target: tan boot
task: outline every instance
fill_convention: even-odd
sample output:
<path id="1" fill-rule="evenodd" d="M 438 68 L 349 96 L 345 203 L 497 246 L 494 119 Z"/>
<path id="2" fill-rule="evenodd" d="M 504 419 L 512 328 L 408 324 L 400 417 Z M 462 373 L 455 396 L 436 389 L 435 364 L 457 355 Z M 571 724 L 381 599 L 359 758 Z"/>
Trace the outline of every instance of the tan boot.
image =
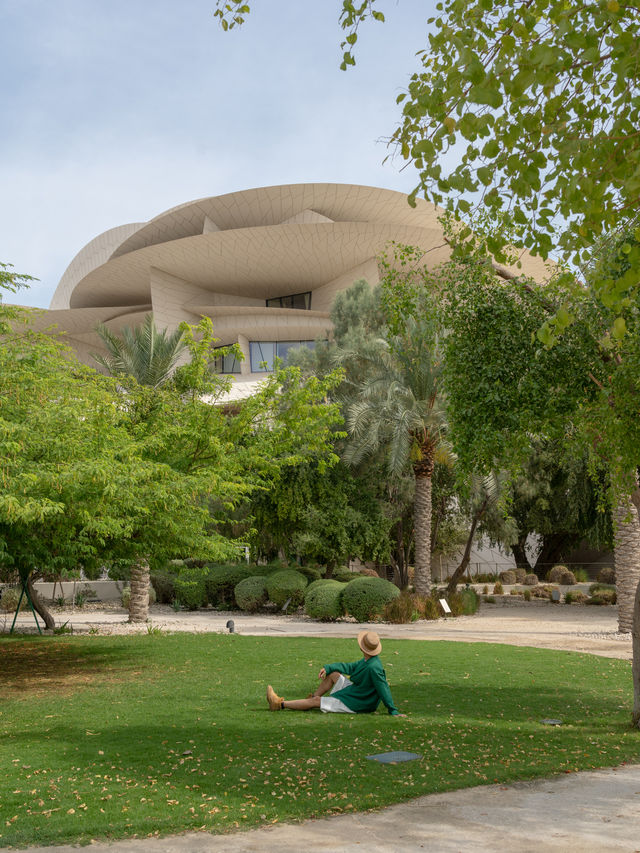
<path id="1" fill-rule="evenodd" d="M 267 701 L 269 705 L 271 711 L 281 710 L 282 706 L 283 698 L 278 696 L 273 689 L 271 685 L 268 685 L 267 690 Z"/>

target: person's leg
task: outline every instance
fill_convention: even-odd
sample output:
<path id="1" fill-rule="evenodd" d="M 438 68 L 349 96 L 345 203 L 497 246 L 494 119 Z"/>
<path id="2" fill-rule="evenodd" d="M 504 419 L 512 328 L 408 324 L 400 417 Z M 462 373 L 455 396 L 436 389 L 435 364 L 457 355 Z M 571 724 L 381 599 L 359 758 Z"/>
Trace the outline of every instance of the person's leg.
<path id="1" fill-rule="evenodd" d="M 305 711 L 320 707 L 321 699 L 320 701 L 320 696 L 313 696 L 306 699 L 294 700 L 286 700 L 282 702 L 282 707 L 285 709 Z"/>
<path id="2" fill-rule="evenodd" d="M 333 689 L 334 686 L 340 677 L 340 673 L 336 672 L 332 672 L 324 678 L 318 687 L 308 698 L 313 698 L 320 697 Z"/>

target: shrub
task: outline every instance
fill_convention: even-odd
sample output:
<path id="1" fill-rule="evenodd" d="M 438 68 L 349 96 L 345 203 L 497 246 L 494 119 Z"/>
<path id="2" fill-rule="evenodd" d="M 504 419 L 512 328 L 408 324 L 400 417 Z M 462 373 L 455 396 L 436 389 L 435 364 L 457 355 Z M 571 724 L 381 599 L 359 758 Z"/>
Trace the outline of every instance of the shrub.
<path id="1" fill-rule="evenodd" d="M 525 602 L 526 601 L 531 601 L 531 593 L 530 589 L 526 589 L 523 594 Z"/>
<path id="2" fill-rule="evenodd" d="M 492 583 L 496 581 L 499 577 L 494 573 L 481 573 L 475 576 L 474 582 L 479 583 Z"/>
<path id="3" fill-rule="evenodd" d="M 302 604 L 304 597 L 304 592 L 308 584 L 307 578 L 299 572 L 289 569 L 285 569 L 275 572 L 267 577 L 266 583 L 269 600 L 281 608 L 290 599 L 289 607 L 294 608 Z"/>
<path id="4" fill-rule="evenodd" d="M 400 595 L 388 602 L 385 606 L 382 614 L 384 620 L 396 624 L 406 624 L 424 618 L 426 602 L 428 600 L 423 596 L 403 590 Z"/>
<path id="5" fill-rule="evenodd" d="M 593 594 L 586 602 L 587 604 L 594 605 L 612 605 L 616 603 L 617 599 L 616 591 L 608 589 L 600 589 Z"/>
<path id="6" fill-rule="evenodd" d="M 338 581 L 329 579 L 312 584 L 305 590 L 304 599 L 305 613 L 312 618 L 324 621 L 334 621 L 344 615 L 344 607 L 342 603 L 342 595 L 346 585 Z"/>
<path id="7" fill-rule="evenodd" d="M 616 573 L 614 568 L 610 567 L 604 567 L 599 570 L 597 577 L 597 581 L 601 583 L 613 585 L 616 583 Z"/>
<path id="8" fill-rule="evenodd" d="M 543 585 L 537 585 L 532 587 L 530 591 L 531 596 L 538 598 L 544 598 L 550 600 L 551 598 L 554 587 L 548 584 Z"/>
<path id="9" fill-rule="evenodd" d="M 520 589 L 513 589 L 509 592 L 511 596 L 522 596 L 524 591 Z"/>
<path id="10" fill-rule="evenodd" d="M 150 577 L 152 585 L 155 591 L 157 602 L 163 604 L 172 604 L 175 599 L 175 585 L 176 575 L 169 572 L 154 572 Z"/>
<path id="11" fill-rule="evenodd" d="M 121 597 L 122 605 L 125 609 L 129 609 L 130 601 L 130 587 L 126 586 L 122 591 Z M 149 605 L 155 604 L 157 600 L 156 589 L 150 584 L 149 587 Z"/>
<path id="12" fill-rule="evenodd" d="M 11 613 L 15 612 L 21 593 L 21 587 L 5 586 L 2 590 L 2 595 L 0 601 L 0 608 L 6 612 Z M 27 609 L 29 605 L 25 594 L 22 599 L 20 607 L 20 612 Z"/>
<path id="13" fill-rule="evenodd" d="M 551 583 L 560 583 L 560 578 L 563 573 L 568 571 L 567 567 L 563 565 L 555 565 L 547 571 L 546 576 L 546 580 Z"/>
<path id="14" fill-rule="evenodd" d="M 211 565 L 204 570 L 206 599 L 211 605 L 221 607 L 234 607 L 236 602 L 234 594 L 235 588 L 240 581 L 257 574 L 256 568 L 245 564 L 233 564 L 229 565 Z"/>
<path id="15" fill-rule="evenodd" d="M 322 578 L 322 572 L 317 567 L 307 566 L 298 566 L 295 570 L 304 575 L 307 579 L 309 583 L 317 580 Z"/>
<path id="16" fill-rule="evenodd" d="M 381 615 L 386 604 L 394 598 L 398 597 L 400 593 L 399 589 L 393 584 L 381 578 L 358 577 L 347 584 L 343 592 L 343 603 L 347 613 L 351 615 L 359 622 L 365 622 Z"/>
<path id="17" fill-rule="evenodd" d="M 309 583 L 304 592 L 305 598 L 310 591 L 316 588 L 325 584 L 335 582 L 335 579 L 321 578 L 310 583 Z"/>
<path id="18" fill-rule="evenodd" d="M 183 568 L 175 580 L 175 601 L 189 610 L 196 610 L 202 607 L 206 604 L 206 569 L 198 568 Z"/>
<path id="19" fill-rule="evenodd" d="M 504 592 L 504 590 L 502 582 L 498 580 L 495 584 L 493 590 L 493 594 L 496 595 L 502 595 Z"/>
<path id="20" fill-rule="evenodd" d="M 423 606 L 423 615 L 426 620 L 436 620 L 441 618 L 442 616 L 441 608 L 437 599 L 431 596 L 429 596 L 424 599 Z"/>
<path id="21" fill-rule="evenodd" d="M 610 591 L 615 592 L 616 588 L 614 585 L 605 583 L 599 583 L 597 582 L 590 585 L 589 589 L 589 593 L 592 595 L 601 591 Z"/>
<path id="22" fill-rule="evenodd" d="M 582 568 L 578 568 L 573 570 L 574 576 L 577 583 L 585 583 L 590 580 L 589 575 L 586 569 Z"/>
<path id="23" fill-rule="evenodd" d="M 584 593 L 580 591 L 568 591 L 565 596 L 565 604 L 583 604 L 587 601 L 589 597 Z"/>
<path id="24" fill-rule="evenodd" d="M 333 579 L 347 583 L 358 577 L 360 577 L 359 573 L 352 572 L 351 570 L 346 567 L 342 566 L 337 568 L 333 570 L 332 579 Z"/>
<path id="25" fill-rule="evenodd" d="M 485 596 L 484 601 L 485 599 L 485 603 L 490 603 L 492 604 L 496 603 L 496 600 L 494 596 Z"/>
<path id="26" fill-rule="evenodd" d="M 484 585 L 483 590 L 482 589 L 483 594 L 487 595 L 489 591 L 488 585 Z"/>
<path id="27" fill-rule="evenodd" d="M 234 590 L 235 601 L 240 609 L 250 612 L 255 612 L 263 606 L 268 601 L 268 595 L 265 576 L 257 576 L 253 575 L 240 581 L 236 586 Z"/>
<path id="28" fill-rule="evenodd" d="M 536 586 L 539 582 L 538 576 L 534 573 L 527 573 L 524 578 L 522 582 L 523 583 L 528 586 Z"/>
<path id="29" fill-rule="evenodd" d="M 515 571 L 511 570 L 507 570 L 500 573 L 500 579 L 503 584 L 511 585 L 517 582 Z"/>
<path id="30" fill-rule="evenodd" d="M 516 577 L 516 583 L 522 584 L 527 574 L 526 569 L 518 567 L 513 570 Z"/>
<path id="31" fill-rule="evenodd" d="M 474 588 L 468 588 L 455 592 L 448 597 L 448 602 L 453 616 L 467 615 L 471 615 L 478 611 L 479 604 L 479 600 Z"/>

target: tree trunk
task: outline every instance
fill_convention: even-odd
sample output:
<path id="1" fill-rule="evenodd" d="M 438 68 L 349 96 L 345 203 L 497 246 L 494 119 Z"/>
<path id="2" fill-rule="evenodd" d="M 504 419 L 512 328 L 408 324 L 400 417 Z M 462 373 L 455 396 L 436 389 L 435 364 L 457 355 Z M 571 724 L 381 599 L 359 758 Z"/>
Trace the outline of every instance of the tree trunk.
<path id="1" fill-rule="evenodd" d="M 396 540 L 395 555 L 391 555 L 392 564 L 397 577 L 396 582 L 397 586 L 401 589 L 406 589 L 408 582 L 408 576 L 406 555 L 404 539 L 404 526 L 401 518 L 395 523 L 395 534 Z"/>
<path id="2" fill-rule="evenodd" d="M 525 545 L 526 541 L 526 537 L 521 540 L 519 539 L 517 543 L 514 543 L 511 547 L 512 553 L 518 568 L 523 568 L 530 572 L 532 571 L 531 566 L 526 555 Z"/>
<path id="3" fill-rule="evenodd" d="M 618 613 L 618 630 L 622 633 L 632 632 L 633 624 L 634 600 L 637 586 L 640 581 L 640 523 L 636 512 L 630 498 L 621 498 L 614 510 L 614 560 L 615 564 Z"/>
<path id="4" fill-rule="evenodd" d="M 415 554 L 414 567 L 414 586 L 416 593 L 427 596 L 430 592 L 431 588 L 431 551 L 430 547 L 431 529 L 431 504 L 432 482 L 431 476 L 422 474 L 415 477 L 414 516 Z"/>
<path id="5" fill-rule="evenodd" d="M 575 543 L 576 537 L 572 534 L 564 533 L 563 532 L 544 535 L 542 548 L 536 560 L 535 570 L 541 579 L 545 576 L 548 570 L 565 559 L 565 555 L 568 553 Z"/>
<path id="6" fill-rule="evenodd" d="M 33 583 L 32 575 L 30 573 L 27 579 L 27 589 L 35 610 L 41 617 L 44 621 L 46 629 L 54 630 L 55 626 L 55 622 L 54 618 L 44 603 L 39 594 L 35 589 Z"/>
<path id="7" fill-rule="evenodd" d="M 640 728 L 640 583 L 638 583 L 635 595 L 633 626 L 632 640 L 633 644 L 633 659 L 632 670 L 634 694 L 634 701 L 632 718 L 632 722 L 634 727 Z"/>
<path id="8" fill-rule="evenodd" d="M 489 504 L 489 497 L 485 497 L 481 505 L 474 515 L 462 559 L 460 563 L 449 580 L 446 591 L 448 595 L 455 591 L 458 581 L 464 574 L 469 564 L 472 545 L 477 525 L 482 518 Z"/>
<path id="9" fill-rule="evenodd" d="M 131 566 L 130 581 L 130 589 L 129 622 L 146 622 L 148 618 L 149 594 L 150 572 L 149 566 L 146 560 L 142 560 Z"/>

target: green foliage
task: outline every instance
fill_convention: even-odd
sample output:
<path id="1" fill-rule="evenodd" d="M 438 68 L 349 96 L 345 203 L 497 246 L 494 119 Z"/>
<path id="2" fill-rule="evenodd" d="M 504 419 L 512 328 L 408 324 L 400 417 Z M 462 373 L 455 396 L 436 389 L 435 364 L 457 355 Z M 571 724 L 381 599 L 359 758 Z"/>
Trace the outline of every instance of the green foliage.
<path id="1" fill-rule="evenodd" d="M 502 595 L 504 592 L 504 590 L 502 582 L 498 580 L 495 584 L 493 590 L 493 594 L 496 595 Z"/>
<path id="2" fill-rule="evenodd" d="M 479 597 L 473 588 L 466 588 L 448 595 L 447 599 L 453 616 L 468 615 L 472 615 L 477 612 L 480 605 Z M 494 593 L 497 591 L 494 588 Z"/>
<path id="3" fill-rule="evenodd" d="M 299 572 L 294 570 L 285 569 L 274 573 L 267 577 L 266 583 L 269 599 L 273 603 L 282 608 L 288 600 L 289 602 L 289 608 L 293 609 L 299 606 L 304 601 L 304 592 L 308 584 L 307 578 Z"/>
<path id="4" fill-rule="evenodd" d="M 150 581 L 151 585 L 155 591 L 156 599 L 159 604 L 172 604 L 176 596 L 175 586 L 176 574 L 169 572 L 155 572 L 150 574 Z"/>
<path id="5" fill-rule="evenodd" d="M 192 568 L 184 567 L 175 579 L 175 601 L 180 603 L 184 607 L 189 610 L 196 610 L 206 605 L 207 599 L 206 583 L 207 579 L 207 570 L 202 568 Z"/>
<path id="6" fill-rule="evenodd" d="M 259 576 L 253 575 L 242 580 L 237 584 L 234 590 L 235 602 L 240 609 L 253 613 L 259 610 L 268 601 L 268 595 L 265 576 Z"/>
<path id="7" fill-rule="evenodd" d="M 616 590 L 599 589 L 593 593 L 589 599 L 584 603 L 591 605 L 612 605 L 616 604 L 617 598 Z"/>
<path id="8" fill-rule="evenodd" d="M 565 604 L 583 604 L 587 602 L 589 598 L 589 596 L 582 592 L 578 591 L 568 591 L 565 595 Z"/>
<path id="9" fill-rule="evenodd" d="M 347 585 L 338 581 L 327 579 L 322 581 L 317 581 L 309 585 L 304 594 L 304 603 L 305 613 L 312 618 L 324 621 L 335 621 L 344 615 L 345 611 L 342 601 L 342 595 Z"/>
<path id="10" fill-rule="evenodd" d="M 596 594 L 600 592 L 615 592 L 616 590 L 615 585 L 597 582 L 590 585 L 589 590 L 589 594 L 592 595 Z"/>
<path id="11" fill-rule="evenodd" d="M 256 568 L 245 563 L 229 565 L 211 565 L 207 567 L 205 579 L 206 595 L 206 600 L 213 606 L 229 605 L 233 606 L 235 602 L 235 588 L 239 582 L 256 574 Z"/>
<path id="12" fill-rule="evenodd" d="M 546 580 L 551 583 L 565 585 L 574 585 L 576 582 L 576 578 L 573 572 L 569 570 L 566 566 L 559 565 L 551 568 L 547 573 Z"/>
<path id="13" fill-rule="evenodd" d="M 342 600 L 347 613 L 352 616 L 359 622 L 367 622 L 382 615 L 385 605 L 400 594 L 399 589 L 391 583 L 381 578 L 360 577 L 349 582 L 344 589 Z"/>

